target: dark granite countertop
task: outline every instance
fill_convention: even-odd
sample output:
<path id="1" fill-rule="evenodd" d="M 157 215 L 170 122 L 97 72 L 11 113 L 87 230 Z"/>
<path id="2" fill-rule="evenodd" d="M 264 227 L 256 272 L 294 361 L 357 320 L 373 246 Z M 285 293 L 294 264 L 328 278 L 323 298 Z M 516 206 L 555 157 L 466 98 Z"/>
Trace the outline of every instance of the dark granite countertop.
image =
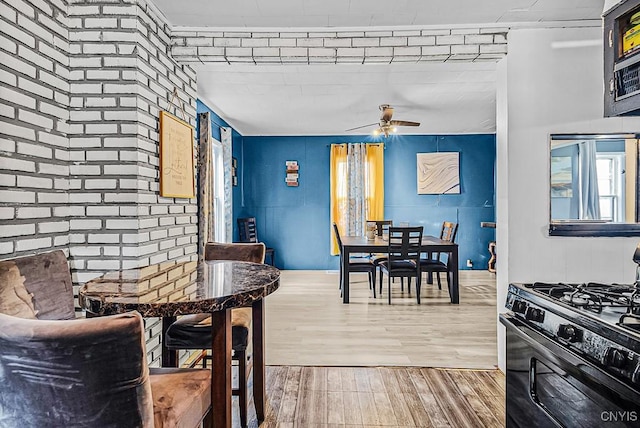
<path id="1" fill-rule="evenodd" d="M 79 291 L 79 301 L 82 308 L 95 315 L 107 315 L 136 310 L 146 317 L 174 316 L 192 313 L 207 313 L 235 307 L 248 306 L 256 300 L 263 298 L 276 290 L 279 286 L 279 270 L 269 265 L 230 261 L 207 261 L 200 264 L 193 262 L 174 263 L 170 262 L 134 269 L 112 272 L 86 283 Z"/>

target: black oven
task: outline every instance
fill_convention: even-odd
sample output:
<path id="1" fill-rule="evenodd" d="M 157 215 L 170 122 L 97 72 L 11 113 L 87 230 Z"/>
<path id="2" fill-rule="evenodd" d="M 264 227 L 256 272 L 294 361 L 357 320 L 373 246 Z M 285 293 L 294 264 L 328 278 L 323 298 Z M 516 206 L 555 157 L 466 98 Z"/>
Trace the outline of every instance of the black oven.
<path id="1" fill-rule="evenodd" d="M 638 389 L 609 373 L 595 361 L 589 361 L 588 357 L 572 351 L 570 347 L 536 327 L 535 323 L 511 313 L 500 315 L 500 322 L 506 326 L 506 427 L 640 427 L 640 393 Z M 599 342 L 591 340 L 590 346 L 597 347 Z M 640 373 L 636 373 L 636 380 Z"/>

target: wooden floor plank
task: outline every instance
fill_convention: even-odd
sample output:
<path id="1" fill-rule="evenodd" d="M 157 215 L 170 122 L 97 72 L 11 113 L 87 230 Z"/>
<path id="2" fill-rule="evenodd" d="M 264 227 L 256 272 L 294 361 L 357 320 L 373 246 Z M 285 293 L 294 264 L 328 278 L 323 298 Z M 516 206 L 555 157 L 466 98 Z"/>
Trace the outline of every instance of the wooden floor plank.
<path id="1" fill-rule="evenodd" d="M 345 410 L 345 425 L 362 425 L 363 423 L 360 408 L 359 400 L 358 396 L 358 392 L 354 391 L 344 391 L 343 394 L 343 398 Z"/>
<path id="2" fill-rule="evenodd" d="M 374 394 L 371 392 L 358 392 L 358 398 L 363 425 L 368 426 L 377 426 L 381 424 L 374 398 Z"/>
<path id="3" fill-rule="evenodd" d="M 440 406 L 444 411 L 452 426 L 459 428 L 482 428 L 483 426 L 481 421 L 471 407 L 455 384 L 444 370 L 426 368 L 421 371 L 432 391 L 434 391 L 436 400 Z"/>
<path id="4" fill-rule="evenodd" d="M 345 424 L 345 408 L 343 396 L 343 391 L 327 391 L 327 422 L 330 424 L 338 424 L 342 425 Z"/>
<path id="5" fill-rule="evenodd" d="M 267 367 L 266 378 L 266 388 L 269 392 L 269 399 L 266 403 L 265 414 L 265 422 L 274 423 L 277 421 L 277 416 L 280 410 L 287 375 L 289 368 L 288 366 L 272 366 Z"/>
<path id="6" fill-rule="evenodd" d="M 462 394 L 464 398 L 468 403 L 481 421 L 484 427 L 497 427 L 502 426 L 503 422 L 497 419 L 496 416 L 491 407 L 485 404 L 485 400 L 481 399 L 474 388 L 469 384 L 468 379 L 461 371 L 452 370 L 445 372 L 452 380 Z"/>
<path id="7" fill-rule="evenodd" d="M 437 427 L 446 427 L 451 426 L 446 414 L 444 410 L 440 406 L 434 394 L 419 368 L 409 368 L 407 371 L 414 386 L 415 386 L 416 392 L 421 401 L 428 416 L 431 425 Z"/>
<path id="8" fill-rule="evenodd" d="M 397 373 L 406 371 L 402 368 L 394 368 L 382 367 L 377 370 L 380 374 L 392 408 L 398 425 L 401 426 L 416 426 L 416 424 L 410 408 L 410 404 L 405 396 L 402 392 L 398 380 Z M 410 397 L 415 397 L 415 393 L 410 395 L 406 394 Z M 425 413 L 424 417 L 428 418 Z M 413 402 L 415 406 L 415 401 Z"/>
<path id="9" fill-rule="evenodd" d="M 267 368 L 267 418 L 259 428 L 322 427 L 384 428 L 419 427 L 504 427 L 504 376 L 496 370 L 461 370 L 406 367 L 305 367 L 285 366 Z M 234 428 L 239 428 L 238 413 L 233 409 Z M 259 427 L 254 416 L 249 419 L 249 428 Z"/>
<path id="10" fill-rule="evenodd" d="M 293 366 L 289 368 L 286 379 L 280 407 L 280 411 L 277 417 L 277 422 L 294 422 L 299 393 L 300 378 L 302 371 L 301 367 Z M 270 399 L 270 393 L 268 390 L 267 394 Z"/>

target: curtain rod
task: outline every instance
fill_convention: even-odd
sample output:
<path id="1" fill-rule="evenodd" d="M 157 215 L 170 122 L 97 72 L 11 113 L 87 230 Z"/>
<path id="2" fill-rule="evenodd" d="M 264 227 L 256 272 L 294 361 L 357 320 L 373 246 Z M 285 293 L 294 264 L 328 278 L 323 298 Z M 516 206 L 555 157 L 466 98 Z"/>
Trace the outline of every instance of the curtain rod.
<path id="1" fill-rule="evenodd" d="M 385 143 L 381 142 L 373 143 L 363 142 L 359 142 L 361 143 L 331 143 L 326 145 L 326 147 L 330 147 L 334 145 L 353 144 L 359 144 L 376 145 L 381 145 L 386 148 Z"/>

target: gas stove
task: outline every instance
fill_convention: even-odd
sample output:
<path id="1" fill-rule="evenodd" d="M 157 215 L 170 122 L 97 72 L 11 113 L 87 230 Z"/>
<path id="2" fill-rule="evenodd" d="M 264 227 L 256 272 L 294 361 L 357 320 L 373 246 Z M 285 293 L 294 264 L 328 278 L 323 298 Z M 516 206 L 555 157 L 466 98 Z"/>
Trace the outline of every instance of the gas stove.
<path id="1" fill-rule="evenodd" d="M 516 317 L 562 346 L 569 349 L 609 373 L 626 382 L 635 388 L 640 389 L 640 288 L 633 284 L 609 284 L 589 283 L 577 284 L 536 282 L 510 284 L 506 305 Z"/>

